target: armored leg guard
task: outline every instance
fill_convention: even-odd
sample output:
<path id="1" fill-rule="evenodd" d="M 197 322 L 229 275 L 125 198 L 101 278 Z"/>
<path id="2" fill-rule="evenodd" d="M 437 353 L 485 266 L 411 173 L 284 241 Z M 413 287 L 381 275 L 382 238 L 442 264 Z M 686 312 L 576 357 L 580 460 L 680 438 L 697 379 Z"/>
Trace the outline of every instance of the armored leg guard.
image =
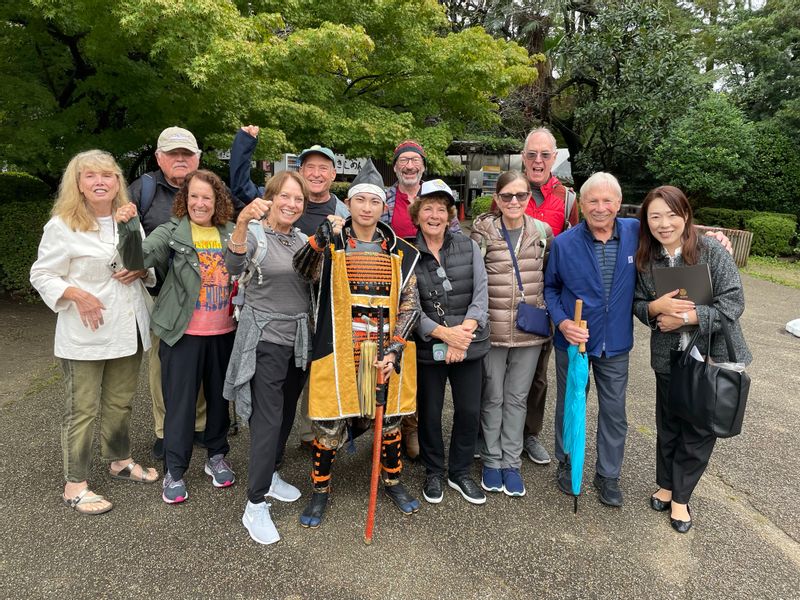
<path id="1" fill-rule="evenodd" d="M 402 468 L 402 461 L 400 457 L 401 437 L 400 431 L 396 429 L 384 434 L 382 442 L 382 468 L 384 472 L 384 492 L 403 513 L 409 515 L 418 511 L 420 506 L 419 501 L 411 496 L 399 479 Z"/>
<path id="2" fill-rule="evenodd" d="M 300 517 L 300 524 L 304 527 L 314 528 L 319 527 L 328 503 L 330 494 L 330 483 L 332 467 L 336 454 L 336 448 L 328 448 L 315 439 L 312 444 L 312 474 L 313 494 Z"/>

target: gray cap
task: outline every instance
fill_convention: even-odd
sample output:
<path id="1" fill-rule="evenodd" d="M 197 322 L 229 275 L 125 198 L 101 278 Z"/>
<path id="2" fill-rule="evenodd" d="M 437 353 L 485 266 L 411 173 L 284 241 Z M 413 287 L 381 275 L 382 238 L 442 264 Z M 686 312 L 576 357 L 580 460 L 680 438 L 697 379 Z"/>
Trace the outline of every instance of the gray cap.
<path id="1" fill-rule="evenodd" d="M 336 161 L 335 156 L 332 150 L 326 147 L 317 144 L 303 150 L 298 156 L 299 163 L 302 164 L 307 156 L 314 153 L 322 155 L 330 160 L 335 167 Z"/>
<path id="2" fill-rule="evenodd" d="M 370 193 L 379 196 L 383 202 L 386 202 L 386 197 L 383 179 L 370 158 L 367 161 L 354 179 L 348 191 L 348 198 L 352 198 L 355 195 L 362 192 Z"/>
<path id="3" fill-rule="evenodd" d="M 455 200 L 454 195 L 450 187 L 441 179 L 436 179 L 428 181 L 422 183 L 418 198 L 422 198 L 429 195 L 445 195 L 448 199 L 448 205 L 455 205 Z"/>
<path id="4" fill-rule="evenodd" d="M 195 136 L 190 131 L 173 125 L 173 127 L 169 127 L 162 131 L 158 139 L 157 146 L 157 151 L 167 152 L 178 149 L 186 149 L 196 154 L 200 152 Z"/>

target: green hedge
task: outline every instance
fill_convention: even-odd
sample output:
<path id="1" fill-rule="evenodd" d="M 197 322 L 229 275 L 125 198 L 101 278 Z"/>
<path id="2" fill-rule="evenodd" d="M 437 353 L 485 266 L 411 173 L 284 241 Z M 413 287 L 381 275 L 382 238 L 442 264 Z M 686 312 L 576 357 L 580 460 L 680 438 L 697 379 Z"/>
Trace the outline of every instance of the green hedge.
<path id="1" fill-rule="evenodd" d="M 0 246 L 5 249 L 0 255 L 0 287 L 13 294 L 32 300 L 38 296 L 29 283 L 29 270 L 37 256 L 38 245 L 42 236 L 43 227 L 48 220 L 52 206 L 51 200 L 29 200 L 0 203 Z"/>
<path id="2" fill-rule="evenodd" d="M 759 256 L 784 256 L 792 253 L 792 242 L 795 235 L 796 221 L 779 214 L 766 213 L 749 217 L 745 223 L 745 229 L 754 233 L 751 248 L 751 254 Z"/>
<path id="3" fill-rule="evenodd" d="M 0 172 L 0 205 L 7 202 L 24 201 L 41 198 L 47 198 L 50 194 L 50 189 L 44 182 L 37 178 L 26 173 L 16 172 Z"/>
<path id="4" fill-rule="evenodd" d="M 330 191 L 339 198 L 339 199 L 343 201 L 347 199 L 347 193 L 349 189 L 351 184 L 347 182 L 334 181 L 331 185 Z"/>
<path id="5" fill-rule="evenodd" d="M 492 195 L 483 195 L 475 198 L 472 202 L 470 210 L 471 210 L 471 215 L 473 219 L 482 214 L 489 211 L 491 207 L 492 201 Z"/>
<path id="6" fill-rule="evenodd" d="M 723 208 L 710 208 L 706 207 L 697 209 L 694 214 L 696 220 L 698 224 L 733 229 L 750 229 L 746 226 L 746 222 L 756 216 L 768 216 L 790 220 L 796 227 L 797 223 L 797 215 L 788 213 L 779 213 L 765 212 L 750 210 L 738 210 Z"/>

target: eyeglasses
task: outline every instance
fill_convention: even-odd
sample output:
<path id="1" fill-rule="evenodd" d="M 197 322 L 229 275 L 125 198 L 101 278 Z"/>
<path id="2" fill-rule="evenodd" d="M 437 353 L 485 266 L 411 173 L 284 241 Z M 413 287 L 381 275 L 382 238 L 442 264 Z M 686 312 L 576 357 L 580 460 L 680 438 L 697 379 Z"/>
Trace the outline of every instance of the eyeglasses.
<path id="1" fill-rule="evenodd" d="M 419 165 L 423 163 L 423 160 L 419 157 L 401 157 L 397 159 L 397 163 L 402 166 L 403 165 Z"/>
<path id="2" fill-rule="evenodd" d="M 451 283 L 446 274 L 443 266 L 439 266 L 436 271 L 437 276 L 441 278 L 444 291 L 448 292 L 452 292 L 453 288 Z"/>
<path id="3" fill-rule="evenodd" d="M 537 157 L 541 157 L 542 161 L 547 161 L 551 159 L 556 154 L 551 151 L 544 151 L 540 152 L 536 151 L 526 151 L 524 154 L 525 158 L 530 161 L 533 161 L 537 159 Z"/>
<path id="4" fill-rule="evenodd" d="M 507 193 L 500 193 L 496 195 L 500 200 L 502 202 L 506 204 L 510 203 L 515 200 L 520 204 L 527 200 L 529 196 L 529 192 L 519 193 L 515 194 Z"/>

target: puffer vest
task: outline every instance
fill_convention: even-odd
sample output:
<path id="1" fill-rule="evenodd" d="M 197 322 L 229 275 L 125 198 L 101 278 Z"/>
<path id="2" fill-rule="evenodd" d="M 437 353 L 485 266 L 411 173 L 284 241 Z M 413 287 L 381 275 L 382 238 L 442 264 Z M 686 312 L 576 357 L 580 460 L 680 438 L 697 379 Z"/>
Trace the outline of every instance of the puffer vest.
<path id="1" fill-rule="evenodd" d="M 463 322 L 473 297 L 473 249 L 471 240 L 462 234 L 447 231 L 439 255 L 441 263 L 429 251 L 421 233 L 417 236 L 416 245 L 420 252 L 420 259 L 415 268 L 422 311 L 435 322 L 450 327 L 456 326 Z M 472 360 L 480 358 L 487 354 L 490 347 L 489 338 L 489 324 L 475 331 L 475 338 L 469 347 L 465 360 Z M 418 362 L 425 364 L 434 364 L 432 346 L 441 341 L 437 339 L 426 341 L 415 334 Z M 451 291 L 444 290 L 444 279 L 436 273 L 441 266 L 452 287 Z"/>

